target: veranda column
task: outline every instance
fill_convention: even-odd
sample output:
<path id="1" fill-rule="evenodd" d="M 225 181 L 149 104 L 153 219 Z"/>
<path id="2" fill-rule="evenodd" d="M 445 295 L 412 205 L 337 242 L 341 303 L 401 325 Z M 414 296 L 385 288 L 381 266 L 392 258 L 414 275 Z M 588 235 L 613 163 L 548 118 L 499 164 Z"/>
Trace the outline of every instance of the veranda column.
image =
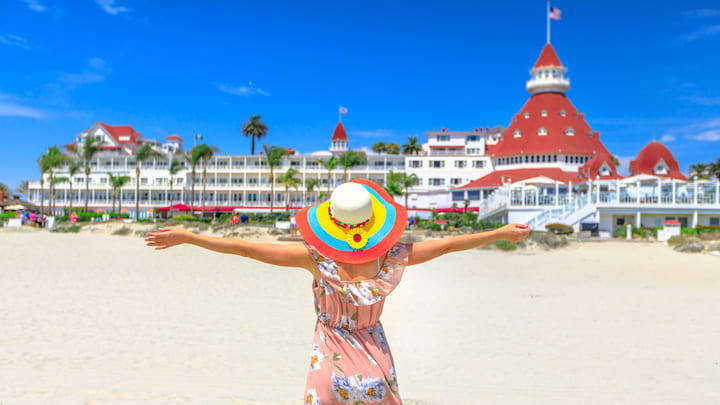
<path id="1" fill-rule="evenodd" d="M 676 201 L 676 180 L 674 179 L 672 179 L 672 204 L 675 205 Z"/>
<path id="2" fill-rule="evenodd" d="M 693 204 L 696 205 L 697 205 L 698 186 L 697 176 L 693 178 L 694 187 Z"/>
<path id="3" fill-rule="evenodd" d="M 557 206 L 559 206 L 559 186 L 557 180 L 555 182 L 555 201 L 554 205 Z"/>
<path id="4" fill-rule="evenodd" d="M 596 183 L 597 190 L 596 197 L 596 204 L 599 204 L 600 200 L 600 196 L 601 188 L 599 178 L 599 176 L 597 176 Z"/>
<path id="5" fill-rule="evenodd" d="M 620 201 L 620 184 L 619 179 L 616 179 L 616 196 L 615 200 L 619 205 Z"/>
<path id="6" fill-rule="evenodd" d="M 568 187 L 569 197 L 572 202 L 573 194 L 573 185 L 572 181 L 570 181 Z"/>
<path id="7" fill-rule="evenodd" d="M 640 180 L 636 181 L 636 205 L 640 205 Z"/>
<path id="8" fill-rule="evenodd" d="M 540 191 L 539 186 L 536 185 L 535 188 L 536 193 L 535 196 L 535 206 L 539 206 L 539 201 Z"/>

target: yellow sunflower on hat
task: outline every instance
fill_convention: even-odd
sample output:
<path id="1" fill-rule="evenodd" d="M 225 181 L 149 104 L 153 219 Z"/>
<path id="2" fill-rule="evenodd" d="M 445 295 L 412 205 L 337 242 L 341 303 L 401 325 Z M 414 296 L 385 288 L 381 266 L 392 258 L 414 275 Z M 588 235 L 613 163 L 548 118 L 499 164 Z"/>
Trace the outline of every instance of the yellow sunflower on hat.
<path id="1" fill-rule="evenodd" d="M 360 227 L 354 228 L 349 230 L 346 234 L 346 240 L 349 245 L 354 249 L 362 249 L 368 242 L 368 235 L 366 231 Z"/>

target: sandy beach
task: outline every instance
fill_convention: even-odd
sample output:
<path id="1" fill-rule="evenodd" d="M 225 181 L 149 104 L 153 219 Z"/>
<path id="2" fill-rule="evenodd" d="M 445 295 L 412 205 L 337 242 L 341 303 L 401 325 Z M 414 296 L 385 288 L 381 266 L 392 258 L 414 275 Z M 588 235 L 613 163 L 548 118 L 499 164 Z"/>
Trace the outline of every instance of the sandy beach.
<path id="1" fill-rule="evenodd" d="M 389 297 L 382 317 L 396 364 L 400 392 L 408 405 L 495 404 L 720 404 L 720 256 L 683 254 L 656 243 L 602 242 L 576 243 L 557 251 L 522 253 L 476 250 L 450 255 L 430 263 L 408 268 L 398 289 Z M 158 252 L 144 246 L 141 238 L 91 234 L 5 233 L 0 233 L 0 404 L 4 405 L 39 404 L 300 404 L 309 361 L 315 317 L 309 272 L 279 268 L 186 245 Z"/>

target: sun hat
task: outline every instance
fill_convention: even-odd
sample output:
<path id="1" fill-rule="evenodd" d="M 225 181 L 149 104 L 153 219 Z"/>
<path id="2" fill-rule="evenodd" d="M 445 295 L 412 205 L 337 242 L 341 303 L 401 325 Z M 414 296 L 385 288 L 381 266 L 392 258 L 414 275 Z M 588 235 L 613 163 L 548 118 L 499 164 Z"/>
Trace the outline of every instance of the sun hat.
<path id="1" fill-rule="evenodd" d="M 303 208 L 296 216 L 297 225 L 301 235 L 306 242 L 314 247 L 322 255 L 336 261 L 353 264 L 371 261 L 385 254 L 400 238 L 404 231 L 407 219 L 407 210 L 396 202 L 382 187 L 367 179 L 355 179 L 337 187 L 333 192 L 330 199 L 313 206 Z"/>

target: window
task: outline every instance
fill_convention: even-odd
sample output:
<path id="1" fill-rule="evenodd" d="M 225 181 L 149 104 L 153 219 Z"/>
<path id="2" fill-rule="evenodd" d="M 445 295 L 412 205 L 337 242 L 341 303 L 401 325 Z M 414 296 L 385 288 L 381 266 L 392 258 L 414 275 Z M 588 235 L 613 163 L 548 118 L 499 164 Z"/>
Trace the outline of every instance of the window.
<path id="1" fill-rule="evenodd" d="M 513 136 L 516 138 L 518 138 L 522 136 L 522 134 L 520 130 L 516 129 L 515 131 L 514 129 Z"/>
<path id="2" fill-rule="evenodd" d="M 448 135 L 437 135 L 436 137 L 436 141 L 441 142 L 446 141 L 450 141 L 450 136 Z"/>
<path id="3" fill-rule="evenodd" d="M 564 131 L 566 135 L 570 136 L 574 136 L 575 134 L 575 132 L 573 128 L 571 127 L 569 127 Z"/>
<path id="4" fill-rule="evenodd" d="M 612 173 L 611 172 L 607 163 L 604 163 L 600 170 L 599 171 L 599 175 L 604 176 L 608 176 Z"/>
<path id="5" fill-rule="evenodd" d="M 443 186 L 445 183 L 445 179 L 443 178 L 429 178 L 428 180 L 428 184 L 434 186 Z"/>
<path id="6" fill-rule="evenodd" d="M 441 160 L 432 160 L 434 161 L 429 161 L 429 164 L 431 168 L 443 168 L 445 162 Z"/>
<path id="7" fill-rule="evenodd" d="M 667 165 L 665 165 L 665 162 L 661 159 L 659 163 L 656 166 L 654 170 L 654 174 L 667 174 L 668 170 Z"/>
<path id="8" fill-rule="evenodd" d="M 480 192 L 476 190 L 477 191 L 467 191 L 468 197 L 467 199 L 471 201 L 476 201 L 480 199 Z"/>
<path id="9" fill-rule="evenodd" d="M 148 179 L 146 178 L 141 178 L 141 185 L 145 185 L 148 184 Z"/>
<path id="10" fill-rule="evenodd" d="M 421 168 L 422 166 L 422 161 L 420 160 L 410 160 L 408 163 L 408 167 L 413 168 Z"/>
<path id="11" fill-rule="evenodd" d="M 453 192 L 452 193 L 452 201 L 464 201 L 464 191 L 455 191 Z"/>
<path id="12" fill-rule="evenodd" d="M 544 136 L 548 134 L 546 128 L 542 127 L 540 127 L 537 132 L 538 135 L 540 136 Z"/>
<path id="13" fill-rule="evenodd" d="M 473 142 L 480 141 L 480 136 L 478 135 L 471 135 L 466 137 L 468 142 Z"/>
<path id="14" fill-rule="evenodd" d="M 108 179 L 109 178 L 103 177 L 100 178 L 100 183 L 102 184 L 106 184 Z"/>
<path id="15" fill-rule="evenodd" d="M 485 166 L 485 161 L 481 160 L 474 160 L 473 163 L 473 167 L 476 168 L 484 168 Z"/>
<path id="16" fill-rule="evenodd" d="M 710 219 L 710 226 L 720 226 L 720 217 L 713 217 L 711 218 Z"/>
<path id="17" fill-rule="evenodd" d="M 478 155 L 482 154 L 480 148 L 468 148 L 467 150 L 467 154 L 472 155 Z"/>
<path id="18" fill-rule="evenodd" d="M 458 185 L 462 184 L 462 178 L 451 178 L 450 181 L 451 184 L 454 185 Z"/>
<path id="19" fill-rule="evenodd" d="M 467 161 L 463 160 L 455 160 L 454 165 L 455 163 L 455 168 L 466 168 L 467 166 Z"/>
<path id="20" fill-rule="evenodd" d="M 530 113 L 526 111 L 524 114 L 524 118 L 527 119 L 531 118 L 530 117 Z"/>
<path id="21" fill-rule="evenodd" d="M 543 109 L 541 112 L 541 116 L 543 117 L 547 117 L 548 115 L 548 114 L 547 110 Z"/>
<path id="22" fill-rule="evenodd" d="M 567 115 L 565 110 L 564 109 L 560 111 L 560 115 L 561 117 L 565 117 Z"/>
<path id="23" fill-rule="evenodd" d="M 383 168 L 384 166 L 384 161 L 375 161 L 374 163 L 374 167 L 377 168 Z"/>

